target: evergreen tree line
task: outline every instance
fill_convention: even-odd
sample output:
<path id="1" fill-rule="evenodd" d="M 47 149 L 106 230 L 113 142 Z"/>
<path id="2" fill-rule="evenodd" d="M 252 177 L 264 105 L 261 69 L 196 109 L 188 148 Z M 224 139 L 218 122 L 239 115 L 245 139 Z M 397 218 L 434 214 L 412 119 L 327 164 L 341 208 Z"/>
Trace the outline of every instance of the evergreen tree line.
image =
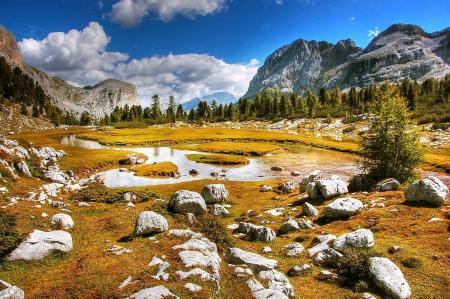
<path id="1" fill-rule="evenodd" d="M 381 90 L 386 83 L 382 85 L 373 85 L 360 89 L 352 88 L 346 92 L 342 92 L 339 87 L 332 89 L 321 88 L 318 93 L 308 90 L 302 94 L 296 92 L 286 93 L 276 89 L 266 89 L 250 99 L 241 99 L 235 104 L 218 105 L 215 101 L 210 105 L 205 101 L 199 102 L 198 107 L 185 112 L 182 105 L 176 105 L 174 97 L 170 96 L 168 107 L 165 112 L 161 110 L 159 95 L 152 96 L 152 103 L 150 107 L 132 106 L 116 107 L 110 115 L 106 115 L 98 122 L 101 124 L 112 125 L 120 123 L 124 124 L 128 123 L 157 124 L 177 121 L 196 122 L 211 122 L 261 120 L 278 120 L 286 118 L 347 117 L 351 119 L 356 115 L 368 112 L 370 106 L 380 101 L 382 94 Z M 419 123 L 439 122 L 450 122 L 450 74 L 442 79 L 427 79 L 422 84 L 406 79 L 399 84 L 391 85 L 394 94 L 404 99 L 410 111 Z"/>
<path id="2" fill-rule="evenodd" d="M 0 104 L 7 100 L 21 105 L 21 113 L 25 115 L 29 114 L 31 109 L 31 114 L 33 117 L 46 116 L 53 124 L 58 125 L 62 124 L 75 125 L 79 124 L 78 118 L 68 112 L 64 112 L 53 104 L 47 96 L 39 84 L 35 83 L 33 79 L 26 74 L 25 75 L 19 67 L 12 67 L 6 62 L 5 58 L 0 56 Z"/>

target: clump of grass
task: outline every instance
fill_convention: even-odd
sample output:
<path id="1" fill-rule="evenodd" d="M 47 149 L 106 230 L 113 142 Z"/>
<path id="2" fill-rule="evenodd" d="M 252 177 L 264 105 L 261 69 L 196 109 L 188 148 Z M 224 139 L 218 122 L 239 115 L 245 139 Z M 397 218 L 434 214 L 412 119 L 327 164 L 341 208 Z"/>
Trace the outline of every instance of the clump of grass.
<path id="1" fill-rule="evenodd" d="M 167 177 L 165 176 L 175 177 L 179 175 L 178 167 L 173 163 L 171 162 L 160 162 L 158 163 L 141 165 L 134 168 L 133 169 L 133 170 L 137 176 L 144 176 L 149 177 L 160 176 Z"/>
<path id="2" fill-rule="evenodd" d="M 21 239 L 16 229 L 16 217 L 3 211 L 0 211 L 0 260 L 2 260 L 20 244 Z"/>
<path id="3" fill-rule="evenodd" d="M 79 192 L 73 195 L 72 198 L 73 200 L 84 201 L 103 201 L 107 198 L 110 193 L 110 189 L 107 188 L 103 183 L 97 182 L 92 182 L 87 186 L 79 191 Z"/>
<path id="4" fill-rule="evenodd" d="M 228 155 L 220 154 L 190 154 L 186 155 L 187 159 L 194 161 L 198 163 L 216 164 L 223 165 L 245 165 L 249 163 L 249 160 L 243 157 L 239 156 Z"/>
<path id="5" fill-rule="evenodd" d="M 401 261 L 401 264 L 406 267 L 414 269 L 420 268 L 422 265 L 422 261 L 419 259 L 415 257 L 411 257 L 406 259 L 405 259 Z"/>
<path id="6" fill-rule="evenodd" d="M 369 279 L 369 258 L 376 256 L 381 256 L 370 249 L 365 248 L 361 249 L 354 248 L 354 249 L 345 250 L 344 255 L 337 263 L 337 272 L 342 278 L 341 284 L 346 287 L 352 288 L 353 290 L 357 291 L 364 287 L 364 289 L 369 288 L 364 286 L 363 282 L 368 283 Z"/>
<path id="7" fill-rule="evenodd" d="M 231 247 L 235 245 L 235 241 L 228 235 L 226 227 L 216 219 L 213 215 L 206 214 L 197 217 L 197 230 L 204 234 L 205 236 L 218 245 L 219 249 L 223 250 L 227 247 Z"/>

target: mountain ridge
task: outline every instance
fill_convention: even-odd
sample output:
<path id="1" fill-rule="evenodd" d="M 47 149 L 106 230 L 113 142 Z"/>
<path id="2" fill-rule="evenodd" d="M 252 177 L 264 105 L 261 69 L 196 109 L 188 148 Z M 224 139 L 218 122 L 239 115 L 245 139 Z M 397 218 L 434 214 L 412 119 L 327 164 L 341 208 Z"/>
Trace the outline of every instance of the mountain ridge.
<path id="1" fill-rule="evenodd" d="M 222 105 L 233 103 L 237 102 L 237 98 L 232 94 L 228 92 L 215 92 L 215 93 L 208 95 L 200 97 L 196 97 L 186 102 L 182 103 L 183 109 L 186 111 L 190 111 L 191 109 L 195 109 L 200 101 L 206 101 L 210 106 L 214 100 L 216 101 L 217 105 L 223 104 Z"/>
<path id="2" fill-rule="evenodd" d="M 442 77 L 450 72 L 449 58 L 450 54 L 450 27 L 431 33 L 425 32 L 420 26 L 408 24 L 393 24 L 372 40 L 366 48 L 360 48 L 350 39 L 341 40 L 334 44 L 324 41 L 307 41 L 300 38 L 287 45 L 281 47 L 268 56 L 251 81 L 244 98 L 249 98 L 266 88 L 278 88 L 284 91 L 303 91 L 309 88 L 317 91 L 320 87 L 331 88 L 338 86 L 344 89 L 352 87 L 365 87 L 371 84 L 377 84 L 387 80 L 397 82 L 407 78 L 420 81 L 430 77 Z"/>

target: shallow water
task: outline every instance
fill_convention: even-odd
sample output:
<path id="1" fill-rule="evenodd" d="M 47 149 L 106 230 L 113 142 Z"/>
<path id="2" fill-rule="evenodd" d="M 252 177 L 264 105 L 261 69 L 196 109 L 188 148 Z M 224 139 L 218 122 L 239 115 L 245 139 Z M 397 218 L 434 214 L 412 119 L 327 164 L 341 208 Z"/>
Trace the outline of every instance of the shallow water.
<path id="1" fill-rule="evenodd" d="M 295 170 L 301 173 L 300 177 L 318 169 L 329 175 L 336 174 L 347 180 L 353 175 L 360 172 L 355 165 L 356 158 L 354 155 L 322 149 L 300 145 L 289 145 L 289 151 L 281 151 L 274 154 L 262 157 L 249 157 L 249 165 L 237 165 L 233 166 L 198 163 L 187 159 L 185 155 L 202 153 L 194 150 L 182 150 L 169 147 L 145 147 L 133 148 L 129 147 L 111 148 L 117 150 L 126 150 L 141 153 L 148 157 L 146 164 L 157 162 L 171 161 L 178 166 L 180 176 L 176 178 L 152 178 L 135 176 L 133 172 L 122 172 L 117 169 L 113 169 L 98 173 L 104 178 L 105 185 L 109 187 L 130 187 L 152 185 L 170 184 L 201 179 L 209 179 L 243 181 L 253 181 L 277 179 L 286 179 L 299 180 L 299 177 L 293 177 L 290 173 Z M 110 148 L 93 141 L 79 139 L 72 135 L 64 137 L 61 141 L 62 144 L 92 149 Z M 431 172 L 426 174 L 437 175 L 447 183 L 448 176 Z M 269 168 L 275 165 L 283 167 L 284 171 L 273 171 Z M 198 175 L 193 176 L 189 174 L 190 169 L 198 170 Z M 219 173 L 216 177 L 211 176 L 212 172 Z"/>

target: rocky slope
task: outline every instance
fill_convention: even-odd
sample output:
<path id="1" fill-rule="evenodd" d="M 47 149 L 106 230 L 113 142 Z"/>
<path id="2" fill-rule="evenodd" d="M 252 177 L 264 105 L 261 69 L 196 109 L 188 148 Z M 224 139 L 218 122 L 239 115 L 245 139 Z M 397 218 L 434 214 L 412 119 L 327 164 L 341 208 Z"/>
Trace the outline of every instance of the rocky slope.
<path id="1" fill-rule="evenodd" d="M 110 113 L 117 106 L 123 107 L 127 104 L 131 106 L 140 104 L 137 94 L 136 87 L 132 84 L 117 80 L 109 79 L 92 86 L 81 88 L 73 86 L 59 78 L 51 76 L 23 62 L 20 52 L 13 35 L 7 31 L 4 27 L 0 27 L 0 55 L 5 57 L 8 63 L 12 65 L 20 68 L 33 79 L 40 84 L 43 89 L 59 108 L 80 115 L 83 111 L 87 111 L 98 118 L 106 113 Z"/>
<path id="2" fill-rule="evenodd" d="M 233 103 L 237 101 L 236 97 L 232 94 L 228 92 L 217 92 L 210 95 L 205 96 L 201 97 L 196 97 L 182 104 L 183 107 L 185 111 L 189 111 L 194 108 L 194 109 L 197 108 L 199 102 L 202 101 L 206 101 L 210 106 L 214 100 L 215 102 L 216 100 L 217 105 L 223 104 L 222 105 Z"/>
<path id="3" fill-rule="evenodd" d="M 397 82 L 407 78 L 420 81 L 432 77 L 440 78 L 450 73 L 450 27 L 439 32 L 429 33 L 414 25 L 396 24 L 391 26 L 372 40 L 370 44 L 364 49 L 358 48 L 353 41 L 349 39 L 338 42 L 334 45 L 323 41 L 307 41 L 300 39 L 277 50 L 267 58 L 263 66 L 258 71 L 250 83 L 249 88 L 244 97 L 251 97 L 265 88 L 279 88 L 285 91 L 300 91 L 310 88 L 316 90 L 322 87 L 331 88 L 339 85 L 343 89 L 351 87 L 362 87 L 383 82 L 387 80 Z"/>

